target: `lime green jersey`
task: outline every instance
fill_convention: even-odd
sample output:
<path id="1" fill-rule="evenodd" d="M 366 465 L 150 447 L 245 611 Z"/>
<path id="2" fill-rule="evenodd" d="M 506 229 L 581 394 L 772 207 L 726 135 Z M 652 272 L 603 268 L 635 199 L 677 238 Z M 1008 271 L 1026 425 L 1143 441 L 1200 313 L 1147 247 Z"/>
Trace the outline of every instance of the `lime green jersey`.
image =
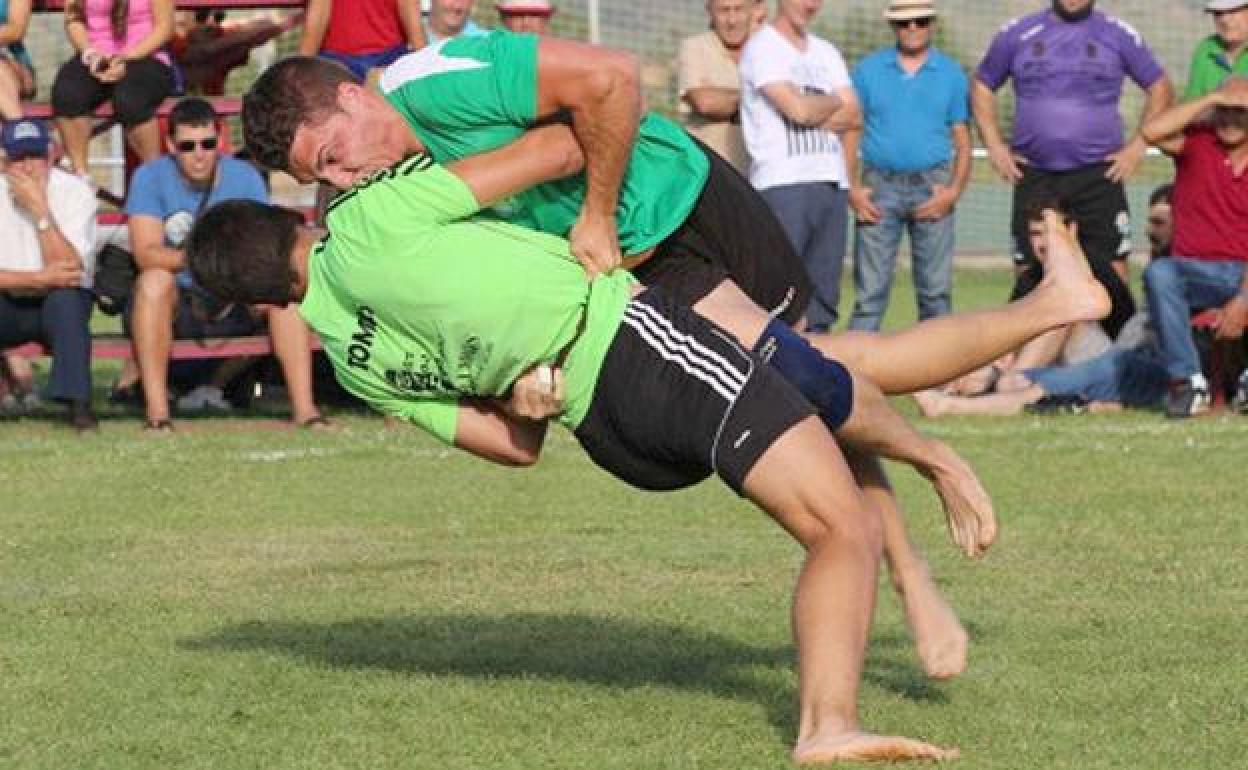
<path id="1" fill-rule="evenodd" d="M 459 399 L 505 397 L 517 377 L 541 363 L 552 363 L 571 345 L 563 366 L 567 396 L 561 422 L 573 430 L 587 413 L 603 358 L 617 330 L 634 282 L 629 274 L 620 270 L 591 282 L 562 239 L 487 218 L 464 219 L 477 213 L 479 205 L 463 181 L 424 155 L 416 155 L 336 198 L 327 215 L 328 234 L 310 254 L 307 290 L 299 312 L 316 331 L 343 387 L 379 410 L 414 422 L 448 443 L 454 442 Z"/>
<path id="2" fill-rule="evenodd" d="M 496 149 L 511 142 L 536 122 L 539 38 L 499 30 L 483 37 L 455 37 L 403 57 L 384 72 L 380 84 L 385 97 L 402 115 L 436 161 L 444 163 Z M 657 114 L 648 113 L 643 117 L 620 192 L 617 226 L 621 246 L 625 254 L 637 254 L 659 243 L 684 223 L 705 186 L 709 171 L 709 160 L 683 129 Z M 585 195 L 585 175 L 541 184 L 495 207 L 495 213 L 510 222 L 565 237 L 578 218 Z"/>

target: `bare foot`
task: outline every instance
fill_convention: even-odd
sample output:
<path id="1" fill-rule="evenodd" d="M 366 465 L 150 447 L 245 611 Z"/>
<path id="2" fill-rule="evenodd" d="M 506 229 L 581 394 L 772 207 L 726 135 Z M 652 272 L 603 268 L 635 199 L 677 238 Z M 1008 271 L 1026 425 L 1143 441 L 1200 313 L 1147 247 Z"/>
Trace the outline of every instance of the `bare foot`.
<path id="1" fill-rule="evenodd" d="M 945 403 L 948 396 L 937 389 L 928 389 L 913 393 L 912 395 L 922 415 L 928 418 L 937 418 L 946 415 Z"/>
<path id="2" fill-rule="evenodd" d="M 816 738 L 800 741 L 793 752 L 793 761 L 802 765 L 850 761 L 870 761 L 945 760 L 956 759 L 961 753 L 955 748 L 944 748 L 923 742 L 898 736 L 878 736 L 865 733 L 850 733 L 824 738 Z"/>
<path id="3" fill-rule="evenodd" d="M 928 471 L 930 480 L 943 505 L 951 538 L 968 557 L 977 558 L 995 541 L 998 529 L 990 497 L 969 465 L 948 446 L 938 441 L 931 441 L 932 461 Z"/>
<path id="4" fill-rule="evenodd" d="M 942 596 L 925 568 L 912 570 L 907 576 L 894 575 L 894 584 L 903 602 L 907 624 L 916 643 L 917 653 L 926 674 L 932 679 L 950 679 L 966 671 L 969 637 L 954 611 Z"/>
<path id="5" fill-rule="evenodd" d="M 1059 304 L 1060 309 L 1057 320 L 1062 324 L 1080 321 L 1096 321 L 1105 317 L 1111 310 L 1111 302 L 1107 292 L 1092 273 L 1086 257 L 1073 233 L 1061 224 L 1056 213 L 1049 209 L 1045 214 L 1047 248 L 1043 264 L 1044 275 L 1037 291 L 1043 291 Z"/>

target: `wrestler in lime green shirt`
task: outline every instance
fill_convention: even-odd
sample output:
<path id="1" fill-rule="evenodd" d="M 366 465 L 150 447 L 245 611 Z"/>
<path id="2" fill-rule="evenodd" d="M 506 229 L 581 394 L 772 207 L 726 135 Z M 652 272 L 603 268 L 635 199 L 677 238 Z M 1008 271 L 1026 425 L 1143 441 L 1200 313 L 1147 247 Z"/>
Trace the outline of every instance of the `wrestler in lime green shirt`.
<path id="1" fill-rule="evenodd" d="M 553 363 L 571 345 L 563 364 L 567 400 L 558 421 L 574 430 L 587 413 L 601 365 L 618 327 L 635 281 L 625 270 L 599 276 L 591 282 L 562 239 L 482 216 L 470 219 L 481 207 L 463 181 L 424 155 L 416 155 L 336 198 L 327 215 L 328 234 L 310 254 L 308 287 L 299 312 L 317 333 L 343 387 L 375 408 L 413 422 L 449 444 L 454 441 L 459 400 L 466 397 L 505 398 L 513 381 L 540 363 Z"/>
<path id="2" fill-rule="evenodd" d="M 406 56 L 387 69 L 379 83 L 384 96 L 403 117 L 436 161 L 446 163 L 499 148 L 513 141 L 536 122 L 538 37 L 497 31 L 483 37 L 457 37 Z M 701 194 L 709 174 L 709 160 L 683 129 L 655 113 L 647 113 L 642 119 L 620 193 L 616 224 L 623 254 L 638 254 L 661 242 L 685 222 Z M 496 216 L 526 227 L 565 237 L 579 217 L 586 189 L 584 173 L 539 185 L 493 207 Z"/>

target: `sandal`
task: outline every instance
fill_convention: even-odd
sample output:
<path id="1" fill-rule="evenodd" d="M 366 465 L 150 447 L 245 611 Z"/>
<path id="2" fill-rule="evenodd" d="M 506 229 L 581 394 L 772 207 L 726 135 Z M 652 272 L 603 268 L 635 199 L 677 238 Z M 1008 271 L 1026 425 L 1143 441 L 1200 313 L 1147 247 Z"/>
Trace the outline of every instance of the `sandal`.
<path id="1" fill-rule="evenodd" d="M 143 430 L 150 433 L 173 434 L 175 430 L 173 422 L 167 418 L 161 419 L 146 419 L 144 423 Z"/>
<path id="2" fill-rule="evenodd" d="M 298 427 L 311 430 L 321 430 L 330 428 L 332 424 L 325 416 L 319 414 L 306 419 L 298 423 Z"/>

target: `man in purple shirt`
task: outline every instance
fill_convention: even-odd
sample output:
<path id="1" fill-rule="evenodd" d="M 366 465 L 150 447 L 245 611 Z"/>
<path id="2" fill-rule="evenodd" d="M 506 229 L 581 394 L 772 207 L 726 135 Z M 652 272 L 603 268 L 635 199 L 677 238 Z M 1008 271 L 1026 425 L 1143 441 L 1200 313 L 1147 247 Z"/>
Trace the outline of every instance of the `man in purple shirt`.
<path id="1" fill-rule="evenodd" d="M 1019 274 L 1013 294 L 1018 297 L 1035 287 L 1042 272 L 1029 242 L 1024 214 L 1031 201 L 1041 197 L 1061 200 L 1078 225 L 1080 240 L 1096 276 L 1110 293 L 1113 309 L 1102 325 L 1114 337 L 1136 309 L 1126 282 L 1126 259 L 1131 249 L 1129 212 L 1123 181 L 1135 171 L 1148 146 L 1138 132 L 1124 144 L 1119 105 L 1124 79 L 1129 76 L 1147 95 L 1140 125 L 1170 105 L 1174 97 L 1171 81 L 1141 36 L 1127 23 L 1095 10 L 1095 0 L 1052 0 L 1051 8 L 1009 21 L 997 34 L 971 82 L 973 114 L 994 168 L 1005 181 L 1015 187 L 1011 229 Z M 1007 147 L 997 122 L 995 91 L 1011 78 L 1017 99 L 1012 144 Z"/>

